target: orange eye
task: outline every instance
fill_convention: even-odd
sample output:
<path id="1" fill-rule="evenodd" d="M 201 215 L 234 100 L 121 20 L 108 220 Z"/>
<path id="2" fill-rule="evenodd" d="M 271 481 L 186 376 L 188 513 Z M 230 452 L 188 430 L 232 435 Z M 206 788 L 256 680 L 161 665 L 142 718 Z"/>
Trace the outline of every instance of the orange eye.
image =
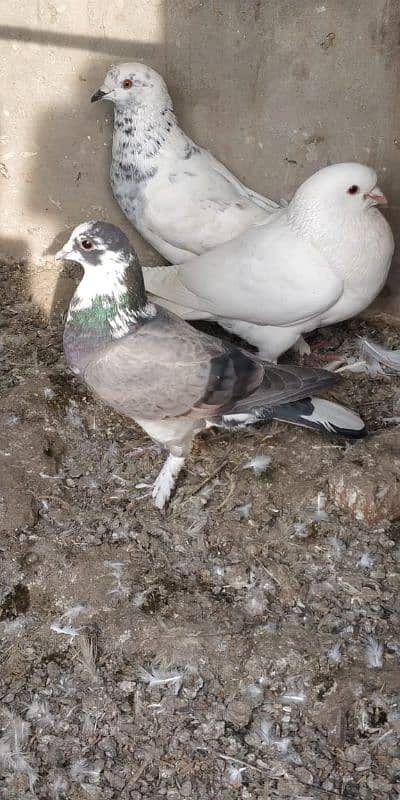
<path id="1" fill-rule="evenodd" d="M 126 79 L 122 82 L 122 86 L 124 89 L 128 89 L 132 88 L 133 84 L 132 80 L 130 79 Z"/>
<path id="2" fill-rule="evenodd" d="M 87 239 L 85 239 L 81 241 L 81 247 L 86 250 L 90 250 L 94 248 L 93 242 Z"/>

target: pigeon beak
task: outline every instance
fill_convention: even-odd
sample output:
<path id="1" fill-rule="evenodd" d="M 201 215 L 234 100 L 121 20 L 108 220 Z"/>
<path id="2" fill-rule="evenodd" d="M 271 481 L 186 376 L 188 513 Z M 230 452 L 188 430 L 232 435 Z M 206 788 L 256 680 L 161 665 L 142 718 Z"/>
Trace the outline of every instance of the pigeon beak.
<path id="1" fill-rule="evenodd" d="M 70 260 L 73 254 L 64 247 L 65 248 L 62 248 L 56 253 L 54 257 L 56 261 L 65 260 Z"/>
<path id="2" fill-rule="evenodd" d="M 96 102 L 102 99 L 110 92 L 106 92 L 101 89 L 99 89 L 92 95 L 91 99 L 91 103 Z"/>
<path id="3" fill-rule="evenodd" d="M 372 200 L 372 205 L 389 205 L 386 196 L 382 192 L 379 187 L 375 187 L 374 190 L 369 193 L 366 193 L 364 197 L 369 198 Z"/>

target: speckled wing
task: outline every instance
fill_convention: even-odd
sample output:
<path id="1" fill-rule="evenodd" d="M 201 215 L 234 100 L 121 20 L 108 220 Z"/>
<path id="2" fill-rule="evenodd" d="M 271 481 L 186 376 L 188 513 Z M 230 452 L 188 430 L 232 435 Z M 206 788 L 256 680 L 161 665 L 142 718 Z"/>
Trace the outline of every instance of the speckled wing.
<path id="1" fill-rule="evenodd" d="M 144 234 L 160 252 L 175 263 L 183 263 L 192 256 L 201 254 L 223 243 L 244 232 L 253 225 L 263 221 L 279 207 L 274 203 L 250 191 L 207 151 L 194 147 L 194 153 L 189 160 L 178 158 L 167 169 L 161 167 L 144 192 L 146 199 L 140 219 L 140 224 Z M 179 251 L 174 259 L 174 253 L 167 252 L 166 247 Z"/>
<path id="2" fill-rule="evenodd" d="M 252 393 L 262 383 L 264 372 L 263 365 L 236 348 L 231 348 L 220 341 L 197 331 L 182 320 L 170 314 L 163 309 L 159 309 L 156 317 L 140 324 L 135 332 L 123 338 L 110 342 L 101 354 L 89 363 L 84 374 L 84 379 L 92 390 L 104 401 L 121 413 L 133 418 L 148 419 L 160 419 L 173 418 L 188 414 L 198 417 L 206 417 L 217 413 L 221 409 L 229 408 L 240 398 Z"/>

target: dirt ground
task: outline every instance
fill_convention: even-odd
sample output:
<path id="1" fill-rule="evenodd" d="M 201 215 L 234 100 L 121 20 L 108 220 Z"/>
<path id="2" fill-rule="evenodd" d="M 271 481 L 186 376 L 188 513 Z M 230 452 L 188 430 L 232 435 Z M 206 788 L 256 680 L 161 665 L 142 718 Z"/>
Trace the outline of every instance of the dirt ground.
<path id="1" fill-rule="evenodd" d="M 22 268 L 4 268 L 2 280 L 0 443 L 1 666 L 0 751 L 1 796 L 10 800 L 92 800 L 156 798 L 197 800 L 241 798 L 398 800 L 400 796 L 400 705 L 399 548 L 400 380 L 392 375 L 347 374 L 335 395 L 362 412 L 369 425 L 370 437 L 355 444 L 279 425 L 227 434 L 211 432 L 198 440 L 169 511 L 160 515 L 145 495 L 164 458 L 139 429 L 95 402 L 66 370 L 62 359 L 60 328 L 52 328 L 38 316 L 21 291 Z M 326 348 L 356 355 L 356 335 L 367 333 L 390 347 L 400 347 L 400 338 L 393 332 L 357 321 L 323 333 Z M 260 475 L 245 467 L 255 455 L 271 456 L 271 463 Z"/>

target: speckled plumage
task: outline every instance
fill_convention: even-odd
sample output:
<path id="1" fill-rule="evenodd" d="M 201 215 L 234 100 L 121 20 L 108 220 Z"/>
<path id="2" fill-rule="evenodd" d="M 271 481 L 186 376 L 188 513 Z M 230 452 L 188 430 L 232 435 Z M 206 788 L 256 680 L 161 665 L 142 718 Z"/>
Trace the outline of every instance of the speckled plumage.
<path id="1" fill-rule="evenodd" d="M 163 79 L 151 68 L 141 64 L 120 64 L 110 69 L 100 90 L 95 94 L 93 99 L 105 98 L 114 103 L 114 127 L 111 170 L 111 185 L 116 199 L 126 216 L 152 245 L 171 262 L 180 263 L 236 236 L 255 223 L 266 219 L 278 206 L 245 186 L 220 162 L 190 139 L 179 126 L 173 112 L 172 101 Z M 122 83 L 127 80 L 132 83 L 132 88 L 125 90 Z"/>

